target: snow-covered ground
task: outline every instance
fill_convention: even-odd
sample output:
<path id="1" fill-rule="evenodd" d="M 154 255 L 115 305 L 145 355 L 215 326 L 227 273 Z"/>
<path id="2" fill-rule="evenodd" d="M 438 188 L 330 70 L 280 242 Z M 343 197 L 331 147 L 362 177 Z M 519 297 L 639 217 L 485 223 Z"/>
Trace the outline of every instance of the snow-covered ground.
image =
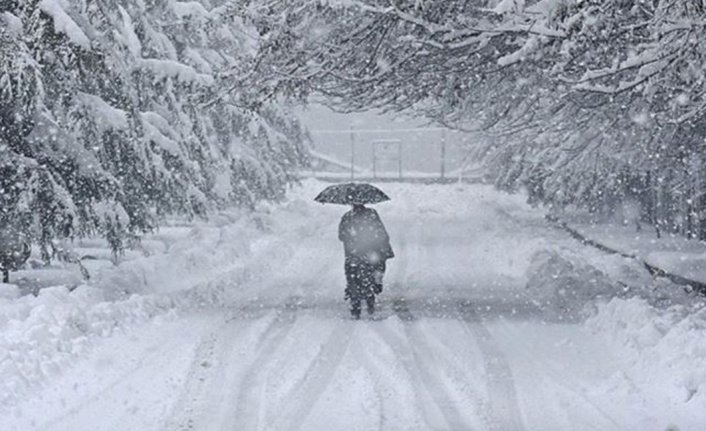
<path id="1" fill-rule="evenodd" d="M 431 430 L 703 430 L 706 426 L 706 313 L 700 300 L 663 281 L 655 282 L 637 262 L 585 247 L 545 221 L 542 212 L 525 206 L 523 197 L 503 195 L 484 185 L 382 185 L 393 201 L 376 206 L 389 230 L 397 256 L 389 264 L 379 312 L 358 322 L 350 319 L 343 299 L 342 251 L 335 230 L 344 208 L 318 205 L 311 200 L 325 184 L 308 180 L 281 206 L 263 206 L 254 214 L 224 213 L 207 222 L 165 228 L 146 239 L 142 253 L 130 253 L 119 266 L 95 264 L 92 281 L 73 290 L 60 286 L 42 289 L 38 296 L 21 296 L 18 287 L 0 286 L 0 428 L 10 430 Z"/>
<path id="2" fill-rule="evenodd" d="M 694 281 L 706 284 L 706 243 L 701 241 L 687 239 L 682 235 L 663 231 L 658 237 L 656 230 L 648 226 L 641 226 L 639 230 L 633 220 L 624 220 L 624 222 L 602 223 L 597 223 L 585 217 L 568 217 L 570 226 L 585 236 L 623 253 L 633 255 L 646 262 L 668 272 Z"/>

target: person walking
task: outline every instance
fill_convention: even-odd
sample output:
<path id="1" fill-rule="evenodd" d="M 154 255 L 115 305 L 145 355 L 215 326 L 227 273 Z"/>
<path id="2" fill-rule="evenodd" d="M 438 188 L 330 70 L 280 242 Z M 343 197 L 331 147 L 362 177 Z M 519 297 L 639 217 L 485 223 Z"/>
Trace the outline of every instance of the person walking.
<path id="1" fill-rule="evenodd" d="M 344 269 L 346 278 L 345 299 L 350 301 L 350 312 L 355 319 L 360 318 L 362 301 L 366 302 L 368 312 L 372 314 L 375 309 L 375 296 L 383 291 L 382 281 L 386 266 L 386 261 L 394 256 L 389 236 L 377 212 L 365 206 L 391 200 L 385 193 L 376 187 L 366 183 L 347 183 L 332 185 L 326 188 L 316 197 L 315 201 L 326 204 L 351 205 L 351 210 L 344 214 L 339 225 L 338 238 L 343 243 L 345 258 Z"/>
<path id="2" fill-rule="evenodd" d="M 375 295 L 382 292 L 382 281 L 386 267 L 386 261 L 394 256 L 387 231 L 377 212 L 373 208 L 368 208 L 361 204 L 353 204 L 351 210 L 344 214 L 339 225 L 338 239 L 344 244 L 345 261 L 344 266 L 346 278 L 345 298 L 350 301 L 351 313 L 354 318 L 359 318 L 361 313 L 361 303 L 365 300 L 368 313 L 373 314 L 375 307 Z"/>

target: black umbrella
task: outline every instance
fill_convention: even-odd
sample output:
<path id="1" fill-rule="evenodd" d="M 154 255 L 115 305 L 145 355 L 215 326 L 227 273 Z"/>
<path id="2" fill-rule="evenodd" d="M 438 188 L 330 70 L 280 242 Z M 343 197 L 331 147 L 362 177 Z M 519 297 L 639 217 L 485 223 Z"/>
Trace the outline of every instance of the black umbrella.
<path id="1" fill-rule="evenodd" d="M 314 200 L 321 203 L 327 203 L 347 205 L 360 204 L 372 204 L 390 200 L 390 198 L 382 191 L 376 187 L 366 183 L 348 183 L 344 184 L 338 184 L 330 186 L 323 190 Z"/>

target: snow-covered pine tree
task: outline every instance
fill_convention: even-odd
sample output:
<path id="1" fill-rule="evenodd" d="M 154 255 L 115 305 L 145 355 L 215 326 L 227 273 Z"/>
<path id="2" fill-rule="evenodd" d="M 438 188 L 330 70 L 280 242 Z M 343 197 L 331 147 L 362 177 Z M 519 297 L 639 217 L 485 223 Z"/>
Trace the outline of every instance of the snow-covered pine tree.
<path id="1" fill-rule="evenodd" d="M 150 229 L 166 214 L 205 214 L 216 206 L 253 203 L 257 199 L 280 197 L 285 184 L 294 178 L 288 173 L 305 161 L 304 148 L 306 136 L 288 112 L 268 108 L 274 104 L 242 105 L 247 93 L 258 93 L 258 88 L 235 88 L 221 76 L 245 71 L 256 52 L 244 20 L 225 2 L 195 2 L 123 0 L 43 0 L 0 2 L 0 168 L 2 172 L 2 223 L 11 221 L 41 244 L 47 259 L 52 255 L 53 240 L 102 233 L 118 253 L 127 236 Z"/>
<path id="2" fill-rule="evenodd" d="M 11 225 L 6 229 L 20 229 L 39 242 L 44 259 L 50 259 L 53 238 L 72 236 L 79 222 L 80 189 L 90 184 L 102 189 L 110 181 L 99 168 L 94 156 L 80 147 L 52 110 L 66 104 L 65 92 L 70 90 L 80 61 L 70 46 L 71 41 L 53 30 L 48 13 L 41 9 L 49 7 L 43 2 L 29 1 L 25 2 L 6 2 L 1 13 L 6 24 L 3 28 L 2 78 L 2 102 L 3 162 L 12 173 L 2 181 L 11 178 L 15 187 L 3 187 L 6 201 L 12 202 L 4 210 Z"/>

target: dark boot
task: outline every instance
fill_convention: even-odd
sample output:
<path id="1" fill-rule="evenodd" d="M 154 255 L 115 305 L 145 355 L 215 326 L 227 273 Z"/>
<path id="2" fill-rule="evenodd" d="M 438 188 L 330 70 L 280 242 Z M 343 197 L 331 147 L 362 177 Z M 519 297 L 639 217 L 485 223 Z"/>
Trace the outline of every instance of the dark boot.
<path id="1" fill-rule="evenodd" d="M 354 319 L 359 319 L 361 314 L 361 301 L 359 297 L 354 297 L 356 298 L 351 298 L 351 314 Z"/>
<path id="2" fill-rule="evenodd" d="M 366 302 L 368 314 L 373 314 L 375 310 L 375 296 L 370 296 L 366 298 Z"/>

